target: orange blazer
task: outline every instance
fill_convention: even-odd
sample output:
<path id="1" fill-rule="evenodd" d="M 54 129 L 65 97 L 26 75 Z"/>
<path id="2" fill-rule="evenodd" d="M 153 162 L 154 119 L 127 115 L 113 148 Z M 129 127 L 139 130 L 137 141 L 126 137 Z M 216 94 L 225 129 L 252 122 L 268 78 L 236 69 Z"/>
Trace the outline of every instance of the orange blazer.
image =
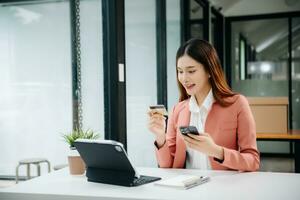
<path id="1" fill-rule="evenodd" d="M 256 142 L 256 129 L 255 124 L 247 99 L 241 95 L 236 95 L 226 99 L 234 102 L 231 106 L 225 107 L 220 106 L 217 102 L 213 103 L 212 107 L 207 117 L 204 129 L 213 139 L 216 144 L 222 146 L 224 149 L 224 158 L 223 162 L 220 162 L 211 157 L 209 157 L 212 169 L 217 170 L 229 170 L 250 171 L 254 171 L 259 168 L 260 160 Z M 166 139 L 166 143 L 160 148 L 156 150 L 156 155 L 159 166 L 163 168 L 184 168 L 186 157 L 186 146 L 183 137 L 179 131 L 179 127 L 189 125 L 190 121 L 189 100 L 185 100 L 177 104 L 173 109 L 168 120 Z"/>

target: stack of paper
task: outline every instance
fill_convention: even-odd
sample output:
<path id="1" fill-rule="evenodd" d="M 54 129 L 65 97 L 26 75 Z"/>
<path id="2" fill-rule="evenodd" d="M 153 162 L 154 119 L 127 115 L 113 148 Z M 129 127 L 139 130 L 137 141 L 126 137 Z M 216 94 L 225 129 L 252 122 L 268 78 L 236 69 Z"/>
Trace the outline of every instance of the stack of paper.
<path id="1" fill-rule="evenodd" d="M 163 186 L 172 187 L 180 189 L 188 189 L 206 182 L 209 180 L 209 177 L 205 176 L 187 175 L 180 175 L 166 180 L 162 180 L 155 183 L 155 185 Z"/>

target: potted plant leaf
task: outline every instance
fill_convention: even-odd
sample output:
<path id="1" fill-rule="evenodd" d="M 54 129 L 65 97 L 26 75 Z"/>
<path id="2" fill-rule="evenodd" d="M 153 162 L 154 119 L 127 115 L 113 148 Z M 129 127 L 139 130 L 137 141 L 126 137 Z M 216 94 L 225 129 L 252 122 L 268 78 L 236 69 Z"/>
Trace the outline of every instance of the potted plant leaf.
<path id="1" fill-rule="evenodd" d="M 67 143 L 69 144 L 70 150 L 68 157 L 68 161 L 70 172 L 70 174 L 76 175 L 81 174 L 83 174 L 85 170 L 85 166 L 84 162 L 80 156 L 74 145 L 75 140 L 78 139 L 95 139 L 99 138 L 99 134 L 96 133 L 90 129 L 86 130 L 78 129 L 77 128 L 72 131 L 72 132 L 65 134 L 62 135 L 62 136 Z"/>

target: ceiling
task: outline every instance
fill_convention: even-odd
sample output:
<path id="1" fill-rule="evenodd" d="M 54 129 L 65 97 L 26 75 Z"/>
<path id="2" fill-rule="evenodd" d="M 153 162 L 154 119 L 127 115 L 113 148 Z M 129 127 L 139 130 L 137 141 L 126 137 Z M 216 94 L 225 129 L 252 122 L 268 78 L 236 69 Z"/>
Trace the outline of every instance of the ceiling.
<path id="1" fill-rule="evenodd" d="M 232 25 L 234 33 L 240 33 L 247 38 L 248 43 L 252 45 L 256 50 L 259 53 L 265 57 L 276 57 L 280 59 L 287 58 L 288 46 L 288 18 L 283 18 L 281 19 L 253 20 L 236 22 L 235 21 Z M 223 15 L 227 17 L 232 16 L 256 15 L 259 14 L 267 14 L 285 12 L 291 12 L 300 11 L 300 0 L 209 0 L 212 6 L 220 10 Z M 293 18 L 292 25 L 293 41 L 293 45 L 292 49 L 300 49 L 300 15 L 299 18 Z"/>
<path id="2" fill-rule="evenodd" d="M 235 38 L 238 38 L 240 33 L 247 39 L 247 43 L 254 47 L 257 53 L 265 57 L 276 57 L 279 59 L 287 58 L 288 46 L 288 18 L 278 18 L 280 19 L 250 20 L 233 22 L 232 26 L 234 35 L 236 34 Z M 232 16 L 239 16 L 250 15 L 265 14 L 300 11 L 300 0 L 209 0 L 212 6 L 221 11 L 221 13 L 227 17 Z M 300 49 L 300 15 L 299 18 L 293 18 L 292 21 L 293 49 Z M 190 6 L 191 14 L 191 19 L 201 19 L 203 14 L 198 3 L 194 0 L 192 1 Z"/>
<path id="3" fill-rule="evenodd" d="M 221 9 L 221 13 L 226 16 L 235 16 L 248 15 L 263 14 L 272 13 L 285 12 L 300 11 L 300 0 L 209 0 L 212 6 L 216 7 L 217 9 Z"/>

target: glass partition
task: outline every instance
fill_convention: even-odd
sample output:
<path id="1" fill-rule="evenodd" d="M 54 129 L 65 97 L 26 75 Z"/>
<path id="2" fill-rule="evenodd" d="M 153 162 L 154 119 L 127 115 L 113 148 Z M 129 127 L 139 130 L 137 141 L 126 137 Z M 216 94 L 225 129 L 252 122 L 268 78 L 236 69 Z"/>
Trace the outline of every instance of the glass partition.
<path id="1" fill-rule="evenodd" d="M 271 20 L 257 20 L 238 22 L 232 23 L 232 63 L 233 67 L 232 74 L 232 85 L 233 89 L 247 96 L 288 96 L 288 72 L 287 68 L 288 64 L 288 19 L 273 19 Z"/>
<path id="2" fill-rule="evenodd" d="M 248 21 L 232 22 L 232 86 L 233 90 L 247 96 L 267 96 L 272 97 L 281 96 L 288 97 L 289 92 L 288 83 L 288 21 L 287 17 L 282 19 L 252 20 Z M 263 152 L 276 152 L 289 153 L 289 143 L 277 142 L 258 142 L 259 149 Z"/>
<path id="3" fill-rule="evenodd" d="M 300 19 L 299 17 L 297 18 L 293 18 L 292 21 L 292 72 L 292 119 L 293 129 L 300 129 L 300 78 Z"/>
<path id="4" fill-rule="evenodd" d="M 80 6 L 81 36 L 81 62 L 82 96 L 83 124 L 84 129 L 91 129 L 99 133 L 102 139 L 104 136 L 104 106 L 103 83 L 103 59 L 102 24 L 102 14 L 101 0 L 85 0 L 81 2 Z"/>
<path id="5" fill-rule="evenodd" d="M 72 101 L 71 54 L 70 23 L 69 2 L 60 1 L 58 2 L 39 2 L 27 4 L 20 2 L 14 5 L 6 4 L 7 5 L 0 4 L 0 58 L 1 62 L 0 73 L 1 74 L 0 85 L 0 175 L 10 176 L 14 176 L 17 163 L 21 159 L 36 157 L 44 157 L 48 159 L 52 165 L 66 163 L 67 161 L 66 152 L 68 147 L 62 140 L 61 134 L 71 130 L 72 128 Z M 20 175 L 23 176 L 26 169 L 20 167 Z M 36 176 L 36 169 L 32 168 L 32 175 Z"/>
<path id="6" fill-rule="evenodd" d="M 176 78 L 176 52 L 180 45 L 180 1 L 178 0 L 168 0 L 166 1 L 167 19 L 167 74 L 168 96 L 168 110 L 171 111 L 172 107 L 177 103 L 179 99 L 179 95 Z"/>
<path id="7" fill-rule="evenodd" d="M 147 129 L 147 125 L 148 115 L 147 117 L 148 106 L 157 102 L 157 95 L 156 62 L 156 29 L 155 0 L 125 0 L 125 28 L 126 62 L 126 80 L 127 124 L 127 151 L 130 158 L 136 166 L 157 166 L 156 162 L 153 142 L 154 140 L 153 134 Z"/>
<path id="8" fill-rule="evenodd" d="M 204 22 L 203 11 L 203 7 L 195 0 L 190 0 L 190 18 L 191 22 L 190 27 L 190 37 L 193 38 L 199 38 L 203 39 L 204 37 L 204 29 L 203 31 L 204 25 L 203 27 Z"/>

